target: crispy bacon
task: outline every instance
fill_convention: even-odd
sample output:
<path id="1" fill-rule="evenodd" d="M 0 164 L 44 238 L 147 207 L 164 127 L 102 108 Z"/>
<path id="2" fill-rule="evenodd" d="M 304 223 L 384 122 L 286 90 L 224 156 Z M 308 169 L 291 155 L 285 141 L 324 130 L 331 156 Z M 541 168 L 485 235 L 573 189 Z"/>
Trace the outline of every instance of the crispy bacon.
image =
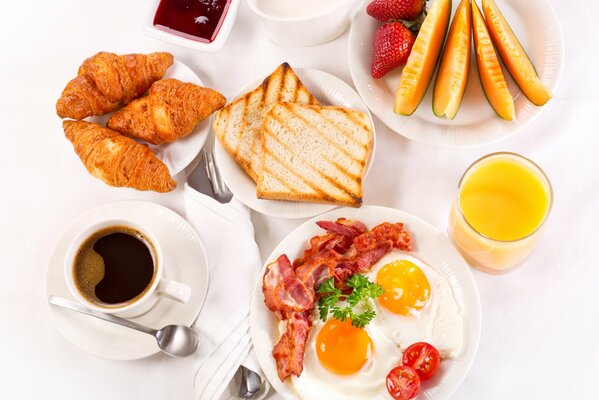
<path id="1" fill-rule="evenodd" d="M 278 343 L 273 349 L 273 355 L 276 361 L 279 377 L 283 381 L 292 375 L 299 376 L 303 369 L 303 362 L 306 340 L 312 324 L 312 315 L 317 297 L 316 289 L 321 282 L 332 276 L 338 288 L 345 289 L 347 280 L 353 274 L 366 272 L 393 248 L 408 251 L 412 250 L 411 240 L 402 223 L 383 223 L 368 231 L 363 222 L 341 218 L 336 221 L 318 221 L 317 225 L 329 233 L 310 239 L 310 246 L 292 265 L 286 255 L 282 255 L 274 262 L 267 266 L 263 279 L 263 291 L 267 307 L 278 315 L 280 319 L 286 322 L 286 328 Z"/>
<path id="2" fill-rule="evenodd" d="M 366 226 L 362 222 L 354 220 L 349 220 L 344 218 L 340 218 L 336 221 L 321 221 L 317 222 L 317 225 L 328 232 L 334 234 L 338 234 L 352 238 L 352 239 L 357 236 L 367 231 Z"/>
<path id="3" fill-rule="evenodd" d="M 285 331 L 273 349 L 272 354 L 276 361 L 279 378 L 283 381 L 292 375 L 299 376 L 303 370 L 303 362 L 306 342 L 312 323 L 311 311 L 295 312 L 285 315 L 286 325 Z"/>
<path id="4" fill-rule="evenodd" d="M 294 261 L 294 269 L 303 264 L 309 259 L 319 253 L 332 249 L 341 254 L 350 248 L 354 238 L 366 232 L 367 228 L 362 222 L 354 220 L 349 220 L 344 218 L 340 218 L 336 221 L 318 221 L 317 225 L 328 232 L 328 235 L 316 236 L 310 240 L 310 247 L 304 251 L 302 256 Z"/>
<path id="5" fill-rule="evenodd" d="M 315 236 L 310 241 L 310 248 L 304 251 L 303 256 L 295 260 L 293 265 L 296 270 L 298 268 L 309 260 L 320 255 L 325 254 L 332 250 L 339 253 L 343 253 L 349 249 L 353 242 L 353 238 L 338 234 L 329 234 L 322 236 Z"/>
<path id="6" fill-rule="evenodd" d="M 378 246 L 365 252 L 359 253 L 354 257 L 350 258 L 350 269 L 355 273 L 359 273 L 367 271 L 390 251 L 392 246 L 388 243 L 382 243 Z"/>
<path id="7" fill-rule="evenodd" d="M 271 311 L 303 311 L 312 309 L 314 300 L 314 288 L 306 286 L 295 274 L 292 268 L 290 261 L 286 255 L 281 255 L 277 260 L 266 267 L 266 271 L 263 277 L 263 291 L 265 298 L 265 303 Z"/>
<path id="8" fill-rule="evenodd" d="M 404 226 L 403 223 L 396 223 L 394 224 L 386 222 L 376 226 L 371 230 L 361 235 L 354 240 L 355 249 L 359 252 L 364 252 L 379 246 L 381 242 L 390 242 L 392 247 L 405 251 L 412 251 L 411 239 L 408 232 L 404 230 Z"/>
<path id="9" fill-rule="evenodd" d="M 308 288 L 316 288 L 321 283 L 333 275 L 337 263 L 333 257 L 326 255 L 333 253 L 333 251 L 329 251 L 319 257 L 313 257 L 295 270 L 296 275 L 300 281 L 302 281 Z"/>

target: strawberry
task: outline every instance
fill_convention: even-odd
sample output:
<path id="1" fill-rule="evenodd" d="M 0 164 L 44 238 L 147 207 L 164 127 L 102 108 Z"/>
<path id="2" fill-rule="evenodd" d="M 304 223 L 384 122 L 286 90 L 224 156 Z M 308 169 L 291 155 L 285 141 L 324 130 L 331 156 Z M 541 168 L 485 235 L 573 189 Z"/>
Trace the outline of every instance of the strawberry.
<path id="1" fill-rule="evenodd" d="M 406 63 L 415 40 L 414 34 L 401 22 L 391 22 L 381 26 L 375 33 L 373 44 L 373 56 L 371 68 L 371 73 L 373 78 L 380 78 L 392 70 Z"/>
<path id="2" fill-rule="evenodd" d="M 368 15 L 381 21 L 386 22 L 393 20 L 401 20 L 412 21 L 418 19 L 423 12 L 426 0 L 374 0 L 368 5 L 367 10 Z"/>

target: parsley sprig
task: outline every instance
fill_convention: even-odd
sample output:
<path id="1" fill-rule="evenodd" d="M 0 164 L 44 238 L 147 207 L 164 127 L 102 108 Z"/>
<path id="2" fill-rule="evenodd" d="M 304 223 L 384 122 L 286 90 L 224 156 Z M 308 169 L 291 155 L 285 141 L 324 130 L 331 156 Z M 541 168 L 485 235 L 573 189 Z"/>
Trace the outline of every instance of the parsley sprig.
<path id="1" fill-rule="evenodd" d="M 370 299 L 374 299 L 382 295 L 385 291 L 383 287 L 370 281 L 367 277 L 357 274 L 352 276 L 348 279 L 347 285 L 353 289 L 349 295 L 344 295 L 340 289 L 336 288 L 332 277 L 322 282 L 317 289 L 317 293 L 322 295 L 319 300 L 319 312 L 321 321 L 326 321 L 330 315 L 337 320 L 344 321 L 349 318 L 353 326 L 362 328 L 372 321 L 376 314 L 371 305 Z M 345 301 L 348 305 L 344 306 L 336 305 L 341 301 Z"/>

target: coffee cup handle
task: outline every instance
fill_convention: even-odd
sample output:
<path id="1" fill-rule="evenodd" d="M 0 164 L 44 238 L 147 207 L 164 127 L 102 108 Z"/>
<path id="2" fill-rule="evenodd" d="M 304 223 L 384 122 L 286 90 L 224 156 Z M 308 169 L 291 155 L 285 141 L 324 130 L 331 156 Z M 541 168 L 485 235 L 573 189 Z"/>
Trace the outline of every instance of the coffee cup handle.
<path id="1" fill-rule="evenodd" d="M 158 295 L 168 298 L 184 304 L 188 302 L 190 298 L 191 294 L 191 288 L 184 284 L 174 281 L 166 279 L 161 279 L 157 287 Z"/>

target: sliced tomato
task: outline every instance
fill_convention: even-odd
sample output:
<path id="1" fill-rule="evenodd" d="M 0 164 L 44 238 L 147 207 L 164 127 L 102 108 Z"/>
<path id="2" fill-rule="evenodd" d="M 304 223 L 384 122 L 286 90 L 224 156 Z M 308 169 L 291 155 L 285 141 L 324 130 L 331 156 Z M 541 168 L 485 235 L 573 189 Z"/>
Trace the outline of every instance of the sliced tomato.
<path id="1" fill-rule="evenodd" d="M 417 372 L 412 368 L 405 366 L 397 366 L 390 371 L 386 378 L 386 386 L 389 393 L 395 400 L 409 400 L 414 398 L 418 395 L 420 388 L 420 379 Z"/>
<path id="2" fill-rule="evenodd" d="M 403 354 L 402 361 L 403 365 L 410 367 L 416 371 L 422 381 L 429 379 L 436 373 L 440 363 L 440 356 L 438 350 L 433 346 L 425 342 L 419 342 L 413 344 L 406 349 Z"/>

